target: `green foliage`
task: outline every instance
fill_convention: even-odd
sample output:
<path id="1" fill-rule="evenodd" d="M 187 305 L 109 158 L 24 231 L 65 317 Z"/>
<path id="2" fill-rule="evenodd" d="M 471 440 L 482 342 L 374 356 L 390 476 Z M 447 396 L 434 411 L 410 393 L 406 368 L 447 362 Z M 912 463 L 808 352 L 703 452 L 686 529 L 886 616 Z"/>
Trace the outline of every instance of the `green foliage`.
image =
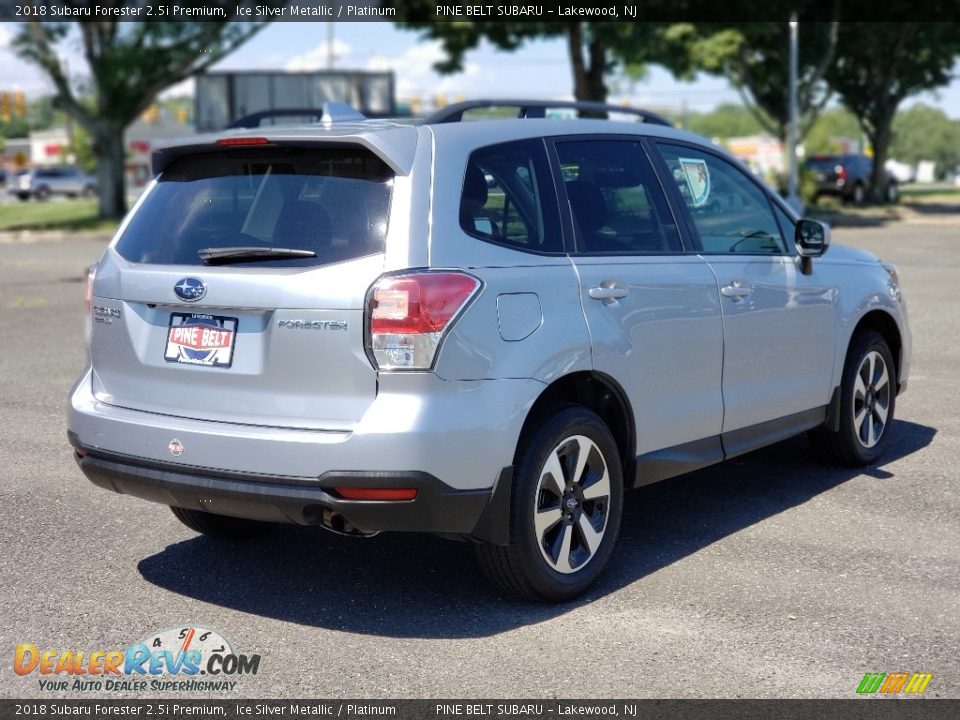
<path id="1" fill-rule="evenodd" d="M 284 5 L 284 0 L 181 0 L 179 7 L 222 8 L 224 18 L 205 17 L 203 22 L 185 21 L 150 21 L 44 22 L 33 20 L 23 23 L 13 45 L 22 58 L 43 70 L 55 86 L 57 107 L 67 113 L 92 137 L 100 171 L 100 213 L 105 217 L 117 217 L 125 212 L 125 195 L 123 187 L 123 131 L 167 87 L 209 67 L 264 27 L 267 23 L 237 20 L 240 8 L 250 8 L 256 5 Z M 89 88 L 78 88 L 62 66 L 60 56 L 64 42 L 80 42 L 89 70 Z M 98 0 L 91 2 L 70 1 L 88 7 L 143 6 L 138 0 Z"/>
<path id="2" fill-rule="evenodd" d="M 49 230 L 72 231 L 111 232 L 114 228 L 116 223 L 97 218 L 97 201 L 78 199 L 59 202 L 19 202 L 0 205 L 0 231 Z"/>
<path id="3" fill-rule="evenodd" d="M 786 138 L 789 121 L 789 24 L 784 21 L 738 23 L 676 23 L 663 29 L 658 35 L 657 59 L 680 78 L 690 78 L 700 71 L 725 77 L 740 91 L 746 105 L 764 129 L 782 140 Z M 830 92 L 823 80 L 825 69 L 833 58 L 836 46 L 837 22 L 800 22 L 798 49 L 798 97 L 799 133 L 801 138 L 827 102 Z M 796 2 L 785 5 L 774 0 L 763 4 L 765 15 L 787 17 L 793 9 L 802 12 L 809 2 Z"/>
<path id="4" fill-rule="evenodd" d="M 956 23 L 901 22 L 897 23 L 842 23 L 838 44 L 843 51 L 827 72 L 827 80 L 840 96 L 845 106 L 856 115 L 872 146 L 875 159 L 871 191 L 875 199 L 881 195 L 883 184 L 883 166 L 888 155 L 894 117 L 899 104 L 910 95 L 947 84 L 950 80 L 955 58 L 960 50 L 960 26 Z M 926 8 L 932 13 L 936 8 Z"/>
<path id="5" fill-rule="evenodd" d="M 898 112 L 893 123 L 893 137 L 891 145 L 890 155 L 900 161 L 915 164 L 923 160 L 931 160 L 936 162 L 936 172 L 940 176 L 956 168 L 960 161 L 960 123 L 951 120 L 941 110 L 922 104 L 918 104 L 908 109 Z"/>
<path id="6" fill-rule="evenodd" d="M 464 20 L 449 22 L 433 21 L 436 5 L 432 0 L 407 0 L 396 4 L 398 26 L 420 31 L 423 37 L 441 41 L 447 57 L 434 67 L 441 73 L 462 71 L 464 55 L 484 40 L 500 50 L 514 50 L 533 39 L 562 37 L 566 41 L 571 62 L 574 96 L 580 100 L 606 101 L 608 92 L 607 81 L 618 65 L 623 69 L 612 80 L 622 85 L 637 80 L 645 63 L 657 60 L 674 48 L 661 42 L 660 36 L 670 25 L 665 23 L 613 21 L 579 21 L 545 22 Z M 644 20 L 655 20 L 695 6 L 713 7 L 697 0 L 649 0 L 643 7 Z"/>
<path id="7" fill-rule="evenodd" d="M 846 109 L 839 107 L 834 107 L 823 112 L 814 123 L 808 132 L 804 140 L 804 148 L 807 156 L 819 154 L 835 154 L 843 152 L 845 149 L 841 142 L 844 138 L 856 140 L 862 135 L 856 116 Z"/>
<path id="8" fill-rule="evenodd" d="M 686 119 L 686 127 L 691 131 L 709 138 L 727 139 L 733 137 L 741 137 L 759 134 L 764 130 L 753 113 L 741 105 L 729 104 L 722 104 L 709 113 L 689 113 Z"/>
<path id="9" fill-rule="evenodd" d="M 90 134 L 81 126 L 75 125 L 73 129 L 72 147 L 68 149 L 68 154 L 73 156 L 75 165 L 84 171 L 92 174 L 96 171 L 97 163 Z"/>

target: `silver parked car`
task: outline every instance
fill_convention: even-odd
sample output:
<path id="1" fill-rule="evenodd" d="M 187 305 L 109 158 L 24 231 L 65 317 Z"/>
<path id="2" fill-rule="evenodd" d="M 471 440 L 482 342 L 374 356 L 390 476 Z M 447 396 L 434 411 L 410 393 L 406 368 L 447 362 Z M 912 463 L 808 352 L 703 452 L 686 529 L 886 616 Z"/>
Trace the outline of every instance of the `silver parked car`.
<path id="1" fill-rule="evenodd" d="M 795 215 L 731 156 L 707 141 L 642 112 L 639 122 L 545 118 L 545 103 L 519 103 L 518 119 L 460 122 L 467 105 L 454 106 L 416 126 L 366 120 L 342 107 L 329 107 L 323 123 L 305 127 L 230 131 L 154 152 L 155 180 L 141 197 L 89 276 L 90 360 L 70 395 L 69 438 L 83 473 L 103 488 L 168 505 L 189 528 L 215 536 L 242 539 L 280 522 L 314 525 L 352 535 L 414 530 L 472 540 L 484 573 L 503 591 L 544 601 L 574 598 L 595 580 L 614 551 L 625 490 L 669 478 L 805 432 L 828 459 L 851 467 L 876 462 L 892 435 L 895 403 L 908 378 L 912 342 L 896 269 L 864 251 L 830 245 L 827 226 Z"/>
<path id="2" fill-rule="evenodd" d="M 27 200 L 32 197 L 38 200 L 45 200 L 54 195 L 63 195 L 69 197 L 88 197 L 96 195 L 98 190 L 96 180 L 75 167 L 67 166 L 34 167 L 17 174 L 8 189 L 9 193 L 15 195 L 21 200 Z"/>

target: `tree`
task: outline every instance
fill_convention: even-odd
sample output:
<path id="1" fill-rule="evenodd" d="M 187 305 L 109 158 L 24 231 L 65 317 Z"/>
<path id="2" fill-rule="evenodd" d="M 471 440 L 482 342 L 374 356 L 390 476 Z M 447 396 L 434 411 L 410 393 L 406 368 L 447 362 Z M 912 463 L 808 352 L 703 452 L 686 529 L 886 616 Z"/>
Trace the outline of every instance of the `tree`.
<path id="1" fill-rule="evenodd" d="M 857 118 L 849 111 L 841 107 L 833 107 L 820 114 L 807 133 L 804 140 L 804 148 L 807 156 L 825 154 L 839 154 L 852 151 L 851 146 L 843 141 L 855 141 L 859 143 L 861 132 Z"/>
<path id="2" fill-rule="evenodd" d="M 763 128 L 752 113 L 741 105 L 733 104 L 723 104 L 708 113 L 691 113 L 687 119 L 687 129 L 695 133 L 711 138 L 727 139 L 733 137 L 741 137 L 759 134 Z"/>
<path id="3" fill-rule="evenodd" d="M 783 21 L 746 22 L 735 25 L 716 23 L 677 23 L 663 31 L 660 38 L 659 60 L 678 76 L 688 78 L 700 71 L 725 77 L 739 92 L 745 105 L 764 129 L 782 141 L 786 141 L 789 125 L 789 29 L 787 8 L 778 14 L 776 7 L 770 7 L 769 16 L 782 15 Z M 830 98 L 830 93 L 823 77 L 834 57 L 839 23 L 833 22 L 801 22 L 799 26 L 800 40 L 798 44 L 798 139 L 802 139 Z"/>
<path id="4" fill-rule="evenodd" d="M 955 23 L 887 22 L 881 23 L 843 23 L 840 28 L 837 61 L 827 70 L 826 78 L 848 109 L 855 114 L 872 147 L 874 160 L 870 194 L 873 199 L 880 199 L 884 185 L 884 168 L 892 137 L 893 122 L 899 104 L 906 98 L 919 92 L 949 83 L 956 55 L 960 52 L 960 27 Z"/>
<path id="5" fill-rule="evenodd" d="M 655 61 L 663 48 L 657 39 L 667 25 L 647 22 L 605 21 L 588 21 L 572 20 L 559 22 L 479 21 L 437 22 L 433 20 L 437 5 L 431 0 L 408 0 L 397 4 L 398 26 L 419 30 L 428 38 L 441 41 L 447 57 L 435 66 L 438 72 L 450 73 L 462 70 L 465 53 L 477 47 L 482 39 L 502 50 L 515 50 L 526 42 L 539 38 L 564 38 L 571 63 L 573 95 L 577 100 L 605 102 L 608 94 L 607 80 L 614 67 L 621 63 L 629 69 L 626 75 L 636 77 L 644 63 Z M 653 0 L 644 5 L 645 19 L 654 19 L 659 14 L 676 13 L 680 6 L 688 6 L 693 0 L 676 0 L 672 3 Z"/>
<path id="6" fill-rule="evenodd" d="M 203 22 L 89 20 L 72 23 L 27 21 L 13 43 L 21 57 L 43 69 L 55 87 L 55 104 L 89 133 L 98 163 L 99 213 L 101 217 L 121 217 L 126 211 L 123 131 L 167 87 L 204 70 L 239 46 L 262 28 L 264 23 L 236 21 L 238 7 L 252 7 L 254 0 L 226 2 L 211 0 L 207 2 L 180 2 L 180 7 L 222 8 L 223 18 L 205 18 Z M 59 54 L 61 43 L 77 35 L 80 40 L 90 75 L 88 92 L 81 92 L 64 67 Z M 81 0 L 69 0 L 68 5 L 79 7 L 102 6 L 107 13 L 120 6 L 143 7 L 135 0 L 85 2 Z M 279 0 L 259 0 L 260 4 L 275 2 Z"/>
<path id="7" fill-rule="evenodd" d="M 943 176 L 946 172 L 954 170 L 960 163 L 960 124 L 952 120 L 940 110 L 924 104 L 918 104 L 906 110 L 898 112 L 894 120 L 890 154 L 898 160 L 914 165 L 921 161 L 935 161 L 938 176 Z"/>

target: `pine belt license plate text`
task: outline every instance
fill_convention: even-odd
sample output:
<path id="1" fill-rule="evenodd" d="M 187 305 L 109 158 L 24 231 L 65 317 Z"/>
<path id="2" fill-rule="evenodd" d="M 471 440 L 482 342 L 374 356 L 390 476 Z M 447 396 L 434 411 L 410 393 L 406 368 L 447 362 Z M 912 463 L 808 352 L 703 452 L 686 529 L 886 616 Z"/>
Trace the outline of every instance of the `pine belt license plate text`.
<path id="1" fill-rule="evenodd" d="M 194 313 L 171 313 L 164 357 L 166 361 L 196 365 L 219 367 L 230 367 L 232 363 L 238 320 L 234 318 Z"/>

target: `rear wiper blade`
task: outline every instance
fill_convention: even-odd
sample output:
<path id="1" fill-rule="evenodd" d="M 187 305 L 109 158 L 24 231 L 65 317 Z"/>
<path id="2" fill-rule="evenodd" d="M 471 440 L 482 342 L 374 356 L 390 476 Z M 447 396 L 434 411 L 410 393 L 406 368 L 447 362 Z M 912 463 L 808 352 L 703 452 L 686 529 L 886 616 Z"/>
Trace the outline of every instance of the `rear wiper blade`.
<path id="1" fill-rule="evenodd" d="M 196 254 L 207 264 L 221 264 L 250 261 L 298 258 L 317 258 L 316 251 L 302 249 L 275 247 L 237 246 L 235 247 L 225 247 L 201 249 Z"/>

